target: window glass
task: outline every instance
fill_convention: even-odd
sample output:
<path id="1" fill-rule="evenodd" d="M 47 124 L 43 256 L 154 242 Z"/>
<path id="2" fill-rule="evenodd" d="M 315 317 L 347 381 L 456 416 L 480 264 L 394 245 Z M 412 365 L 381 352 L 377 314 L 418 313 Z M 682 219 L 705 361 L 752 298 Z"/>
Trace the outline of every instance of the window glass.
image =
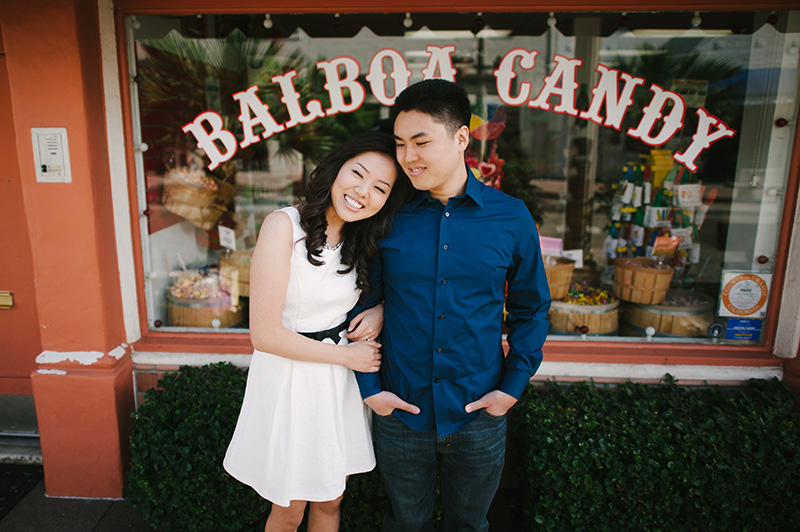
<path id="1" fill-rule="evenodd" d="M 467 159 L 475 177 L 525 201 L 539 227 L 553 299 L 550 336 L 554 341 L 584 334 L 599 340 L 644 341 L 648 336 L 671 342 L 762 344 L 794 131 L 790 123 L 797 114 L 797 72 L 800 44 L 800 11 L 721 13 L 506 13 L 348 14 L 149 16 L 127 17 L 137 171 L 148 321 L 151 329 L 247 332 L 249 260 L 262 219 L 269 211 L 299 201 L 311 168 L 328 150 L 349 136 L 364 129 L 387 127 L 388 110 L 397 91 L 426 77 L 445 77 L 465 86 L 473 102 L 472 141 Z"/>

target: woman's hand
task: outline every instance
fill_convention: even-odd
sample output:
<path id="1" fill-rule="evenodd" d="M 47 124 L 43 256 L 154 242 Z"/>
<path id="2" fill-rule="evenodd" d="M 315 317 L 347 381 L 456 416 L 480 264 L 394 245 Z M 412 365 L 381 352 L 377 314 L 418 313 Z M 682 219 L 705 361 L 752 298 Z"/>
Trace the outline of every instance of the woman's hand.
<path id="1" fill-rule="evenodd" d="M 384 322 L 383 304 L 379 304 L 374 307 L 363 311 L 354 317 L 351 321 L 348 328 L 348 332 L 345 336 L 351 341 L 376 339 L 380 335 Z"/>
<path id="2" fill-rule="evenodd" d="M 345 351 L 345 357 L 343 365 L 355 371 L 366 373 L 372 373 L 377 372 L 380 368 L 380 361 L 381 357 L 380 350 L 381 344 L 373 340 L 365 340 L 350 343 L 344 347 Z"/>

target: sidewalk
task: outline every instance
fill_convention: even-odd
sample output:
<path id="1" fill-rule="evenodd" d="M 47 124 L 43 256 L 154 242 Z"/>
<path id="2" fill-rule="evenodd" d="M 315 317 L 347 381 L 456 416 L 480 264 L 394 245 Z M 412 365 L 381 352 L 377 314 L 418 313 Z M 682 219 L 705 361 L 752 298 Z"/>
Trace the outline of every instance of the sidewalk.
<path id="1" fill-rule="evenodd" d="M 44 483 L 42 479 L 0 522 L 0 531 L 8 532 L 154 532 L 141 516 L 123 500 L 98 500 L 51 498 L 47 497 L 44 492 Z M 494 505 L 490 512 L 491 532 L 515 532 L 515 528 L 510 521 L 504 504 Z"/>
<path id="2" fill-rule="evenodd" d="M 142 517 L 123 500 L 98 500 L 51 498 L 45 495 L 43 479 L 0 521 L 0 529 L 4 532 L 120 532 L 124 531 L 145 532 L 152 532 L 152 530 Z"/>

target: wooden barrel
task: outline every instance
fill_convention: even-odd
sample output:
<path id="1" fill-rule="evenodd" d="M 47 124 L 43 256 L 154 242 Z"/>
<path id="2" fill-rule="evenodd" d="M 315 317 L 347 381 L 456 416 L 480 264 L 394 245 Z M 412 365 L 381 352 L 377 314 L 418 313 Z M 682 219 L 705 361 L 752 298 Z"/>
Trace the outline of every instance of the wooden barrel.
<path id="1" fill-rule="evenodd" d="M 231 311 L 231 301 L 229 296 L 209 299 L 198 299 L 178 298 L 167 292 L 168 312 L 168 324 L 172 326 L 193 327 L 202 327 L 209 328 L 213 327 L 213 320 L 218 319 L 220 323 L 220 328 L 227 328 L 239 324 L 244 317 L 240 306 Z"/>
<path id="2" fill-rule="evenodd" d="M 552 300 L 558 300 L 562 298 L 569 292 L 575 264 L 573 260 L 557 256 L 544 256 L 545 272 L 549 286 L 550 294 Z"/>
<path id="3" fill-rule="evenodd" d="M 652 305 L 661 303 L 666 296 L 674 272 L 673 268 L 655 268 L 656 263 L 655 259 L 640 257 L 631 258 L 623 257 L 614 260 L 614 293 L 620 299 L 631 302 Z"/>
<path id="4" fill-rule="evenodd" d="M 622 326 L 622 334 L 628 336 L 646 336 L 646 329 L 652 326 L 655 330 L 655 337 L 702 337 L 707 336 L 708 327 L 714 320 L 714 300 L 709 296 L 700 293 L 684 290 L 670 290 L 661 304 L 655 305 L 647 305 L 632 303 L 626 305 Z M 673 304 L 682 299 L 690 303 L 689 305 Z"/>
<path id="5" fill-rule="evenodd" d="M 619 300 L 603 305 L 582 305 L 557 301 L 552 301 L 549 318 L 550 324 L 550 334 L 561 335 L 568 335 L 581 334 L 581 327 L 587 327 L 586 334 L 595 335 L 616 335 L 618 331 L 619 318 L 618 320 Z"/>

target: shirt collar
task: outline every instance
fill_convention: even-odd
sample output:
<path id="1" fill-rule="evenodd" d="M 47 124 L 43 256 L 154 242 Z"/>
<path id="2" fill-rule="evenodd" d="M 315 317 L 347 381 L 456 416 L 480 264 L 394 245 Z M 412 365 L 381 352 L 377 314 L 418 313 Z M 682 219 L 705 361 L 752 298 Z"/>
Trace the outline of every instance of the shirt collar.
<path id="1" fill-rule="evenodd" d="M 484 203 L 482 189 L 484 186 L 475 176 L 469 166 L 465 164 L 468 176 L 466 187 L 464 194 L 456 197 L 467 197 L 473 200 L 479 207 L 484 208 Z M 423 200 L 430 199 L 427 191 L 420 191 L 418 190 L 413 198 L 408 203 L 408 207 L 412 210 L 419 206 Z"/>

